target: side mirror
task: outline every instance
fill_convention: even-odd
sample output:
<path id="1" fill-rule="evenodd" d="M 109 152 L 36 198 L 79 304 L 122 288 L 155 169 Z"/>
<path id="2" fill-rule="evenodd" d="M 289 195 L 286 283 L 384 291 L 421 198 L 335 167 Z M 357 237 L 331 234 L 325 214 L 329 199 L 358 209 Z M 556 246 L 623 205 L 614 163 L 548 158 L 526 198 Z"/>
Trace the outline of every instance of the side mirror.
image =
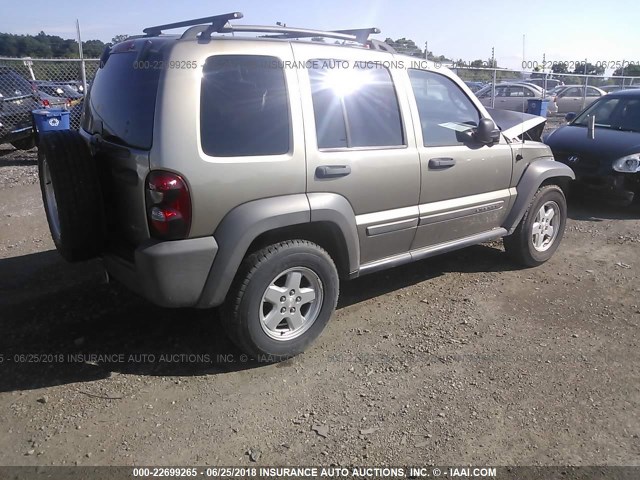
<path id="1" fill-rule="evenodd" d="M 490 145 L 499 142 L 500 136 L 500 131 L 497 127 L 493 120 L 488 118 L 481 118 L 473 136 L 476 141 L 480 143 Z"/>
<path id="2" fill-rule="evenodd" d="M 578 113 L 573 112 L 569 112 L 564 117 L 566 122 L 570 122 L 576 118 L 577 114 Z"/>

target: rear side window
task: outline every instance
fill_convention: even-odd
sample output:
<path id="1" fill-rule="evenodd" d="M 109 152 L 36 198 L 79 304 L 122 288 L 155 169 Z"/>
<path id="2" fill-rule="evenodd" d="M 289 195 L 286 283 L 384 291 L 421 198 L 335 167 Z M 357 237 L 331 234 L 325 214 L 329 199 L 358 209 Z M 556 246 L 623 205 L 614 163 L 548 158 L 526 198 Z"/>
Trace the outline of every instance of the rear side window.
<path id="1" fill-rule="evenodd" d="M 202 148 L 206 154 L 219 157 L 276 155 L 287 153 L 290 148 L 290 120 L 285 78 L 282 62 L 275 57 L 247 55 L 221 55 L 208 58 L 205 64 L 202 78 L 200 126 Z"/>
<path id="2" fill-rule="evenodd" d="M 339 63 L 328 60 L 309 61 L 309 75 L 311 86 L 318 148 L 382 147 L 389 146 L 401 146 L 405 144 L 399 107 L 393 83 L 389 71 L 379 65 L 359 64 L 338 68 Z"/>

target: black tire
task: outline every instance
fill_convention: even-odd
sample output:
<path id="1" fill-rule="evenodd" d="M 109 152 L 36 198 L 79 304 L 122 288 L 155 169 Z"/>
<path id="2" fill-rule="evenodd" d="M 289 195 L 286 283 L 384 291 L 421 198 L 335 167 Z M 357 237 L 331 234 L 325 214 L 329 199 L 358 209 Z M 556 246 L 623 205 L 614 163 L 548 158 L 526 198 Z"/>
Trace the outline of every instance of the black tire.
<path id="1" fill-rule="evenodd" d="M 41 190 L 46 214 L 52 236 L 57 249 L 66 260 L 72 262 L 87 260 L 96 257 L 101 253 L 105 240 L 105 228 L 104 211 L 99 178 L 94 160 L 86 144 L 78 132 L 68 130 L 41 133 L 38 151 L 38 164 Z"/>
<path id="2" fill-rule="evenodd" d="M 35 147 L 36 144 L 34 135 L 31 135 L 28 137 L 11 142 L 11 145 L 15 148 L 19 150 L 29 150 Z"/>
<path id="3" fill-rule="evenodd" d="M 516 229 L 511 235 L 504 238 L 504 244 L 506 252 L 515 262 L 528 267 L 537 266 L 549 260 L 557 249 L 562 239 L 564 233 L 567 215 L 567 207 L 565 195 L 560 187 L 556 185 L 547 185 L 538 189 L 527 211 Z M 550 236 L 548 245 L 543 243 L 544 250 L 537 249 L 534 244 L 533 231 L 535 220 L 542 207 L 547 205 L 554 210 L 554 228 L 555 236 Z"/>
<path id="4" fill-rule="evenodd" d="M 339 279 L 335 264 L 327 252 L 315 244 L 304 240 L 290 240 L 266 247 L 246 257 L 235 278 L 221 313 L 223 324 L 229 337 L 240 349 L 260 362 L 270 363 L 287 359 L 300 353 L 320 335 L 334 311 L 339 293 Z M 300 315 L 306 309 L 306 316 L 312 319 L 312 312 L 316 313 L 305 331 L 291 329 L 291 320 L 284 319 L 278 324 L 284 330 L 272 330 L 263 325 L 262 316 L 269 316 L 268 301 L 263 303 L 268 288 L 277 287 L 277 282 L 282 278 L 289 279 L 288 275 L 298 271 L 302 272 L 300 286 L 307 280 L 317 278 L 322 284 L 314 301 L 300 306 Z M 290 297 L 288 288 L 282 286 L 287 291 L 280 297 L 287 299 L 280 305 L 271 304 L 275 310 L 293 308 L 298 297 L 298 292 Z M 301 331 L 297 336 L 286 340 L 284 335 L 292 335 Z M 272 338 L 278 335 L 283 335 L 280 339 Z M 314 284 L 310 282 L 312 291 Z"/>

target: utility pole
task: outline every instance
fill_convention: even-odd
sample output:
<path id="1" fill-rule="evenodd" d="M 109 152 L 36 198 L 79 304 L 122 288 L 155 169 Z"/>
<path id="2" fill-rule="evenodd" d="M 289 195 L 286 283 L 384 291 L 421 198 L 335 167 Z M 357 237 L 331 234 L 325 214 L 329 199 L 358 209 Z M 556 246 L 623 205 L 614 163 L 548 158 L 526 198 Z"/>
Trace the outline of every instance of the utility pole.
<path id="1" fill-rule="evenodd" d="M 84 95 L 88 94 L 87 89 L 86 72 L 82 44 L 79 21 L 80 20 L 76 19 L 77 38 L 79 49 L 79 53 L 81 72 L 81 77 L 83 89 L 83 93 Z"/>
<path id="2" fill-rule="evenodd" d="M 428 41 L 425 41 L 425 51 L 424 58 L 427 59 L 428 59 Z"/>
<path id="3" fill-rule="evenodd" d="M 491 62 L 491 68 L 495 68 L 495 49 L 496 48 L 492 47 Z"/>

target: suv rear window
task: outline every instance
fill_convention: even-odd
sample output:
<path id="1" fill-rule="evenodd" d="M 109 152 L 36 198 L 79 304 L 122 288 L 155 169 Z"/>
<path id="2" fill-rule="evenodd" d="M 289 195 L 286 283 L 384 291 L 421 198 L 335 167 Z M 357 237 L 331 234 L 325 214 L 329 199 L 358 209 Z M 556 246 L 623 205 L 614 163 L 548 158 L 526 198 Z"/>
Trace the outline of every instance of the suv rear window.
<path id="1" fill-rule="evenodd" d="M 155 108 L 159 80 L 162 69 L 162 54 L 152 46 L 145 56 L 144 62 L 139 60 L 140 52 L 135 50 L 112 53 L 97 73 L 89 93 L 89 104 L 83 125 L 86 131 L 89 125 L 96 125 L 97 121 L 102 121 L 102 134 L 104 138 L 138 148 L 147 150 L 151 149 Z M 91 130 L 90 133 L 100 133 Z"/>
<path id="2" fill-rule="evenodd" d="M 205 63 L 202 80 L 200 126 L 202 149 L 206 154 L 219 157 L 276 155 L 287 153 L 290 148 L 290 119 L 285 77 L 281 62 L 277 57 L 250 55 L 220 55 L 208 58 Z"/>

